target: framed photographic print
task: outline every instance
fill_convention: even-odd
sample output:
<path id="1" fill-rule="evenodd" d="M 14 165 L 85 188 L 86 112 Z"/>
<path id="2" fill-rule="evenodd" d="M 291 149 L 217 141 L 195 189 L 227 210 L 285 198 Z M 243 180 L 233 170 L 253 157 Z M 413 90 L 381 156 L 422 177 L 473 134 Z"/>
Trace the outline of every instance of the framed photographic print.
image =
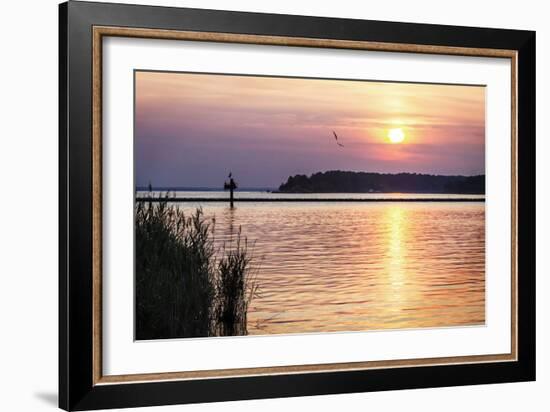
<path id="1" fill-rule="evenodd" d="M 78 410 L 535 380 L 535 32 L 523 31 L 96 3 L 70 2 L 60 5 L 60 408 Z"/>

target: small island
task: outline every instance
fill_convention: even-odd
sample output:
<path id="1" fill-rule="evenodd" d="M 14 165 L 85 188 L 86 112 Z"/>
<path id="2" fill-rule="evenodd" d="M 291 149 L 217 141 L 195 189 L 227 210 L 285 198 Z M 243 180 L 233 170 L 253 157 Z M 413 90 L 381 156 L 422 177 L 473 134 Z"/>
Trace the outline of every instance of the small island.
<path id="1" fill-rule="evenodd" d="M 310 176 L 302 175 L 290 176 L 285 183 L 280 185 L 278 192 L 283 193 L 428 193 L 451 194 L 485 194 L 485 175 L 466 176 L 458 175 L 436 175 L 412 173 L 400 173 L 394 174 L 363 172 L 344 171 L 335 170 L 315 173 Z"/>

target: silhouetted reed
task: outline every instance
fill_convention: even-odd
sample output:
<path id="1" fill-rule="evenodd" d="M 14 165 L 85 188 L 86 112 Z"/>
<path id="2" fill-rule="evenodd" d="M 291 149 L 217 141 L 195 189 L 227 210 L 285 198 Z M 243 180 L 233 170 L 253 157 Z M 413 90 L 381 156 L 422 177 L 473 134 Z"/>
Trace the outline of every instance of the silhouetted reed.
<path id="1" fill-rule="evenodd" d="M 217 269 L 218 278 L 217 287 L 217 294 L 218 300 L 215 306 L 216 310 L 215 315 L 217 322 L 216 335 L 223 336 L 247 335 L 247 317 L 248 307 L 253 297 L 257 295 L 258 288 L 255 276 L 252 271 L 252 257 L 248 251 L 247 239 L 244 240 L 244 246 L 241 242 L 241 233 L 239 232 L 236 239 L 235 246 L 231 245 L 229 249 L 224 249 L 224 257 L 218 262 Z"/>
<path id="2" fill-rule="evenodd" d="M 135 229 L 136 245 L 135 289 L 136 319 L 136 339 L 143 339 L 247 335 L 247 312 L 251 299 L 258 294 L 251 254 L 249 253 L 246 239 L 242 240 L 240 231 L 230 244 L 223 247 L 219 258 L 214 244 L 214 220 L 208 221 L 199 207 L 191 216 L 187 216 L 175 206 L 168 203 L 168 194 L 160 202 L 140 201 L 136 203 Z"/>

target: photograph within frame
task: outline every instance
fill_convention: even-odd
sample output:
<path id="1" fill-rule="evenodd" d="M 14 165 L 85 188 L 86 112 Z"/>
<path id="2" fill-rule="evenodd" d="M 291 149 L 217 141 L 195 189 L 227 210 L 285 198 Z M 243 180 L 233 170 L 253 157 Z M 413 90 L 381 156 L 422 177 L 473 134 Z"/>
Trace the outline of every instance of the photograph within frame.
<path id="1" fill-rule="evenodd" d="M 363 331 L 368 330 L 483 325 L 485 321 L 485 228 L 484 224 L 485 162 L 485 88 L 481 85 L 460 85 L 135 70 L 136 294 L 136 340 L 194 337 Z M 245 179 L 241 189 L 236 182 L 237 175 Z"/>

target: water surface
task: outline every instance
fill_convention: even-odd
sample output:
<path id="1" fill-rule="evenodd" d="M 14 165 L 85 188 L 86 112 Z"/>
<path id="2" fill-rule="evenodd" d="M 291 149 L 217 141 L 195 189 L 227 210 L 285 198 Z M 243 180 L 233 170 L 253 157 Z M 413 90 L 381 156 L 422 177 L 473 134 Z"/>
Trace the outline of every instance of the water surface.
<path id="1" fill-rule="evenodd" d="M 230 242 L 240 229 L 247 239 L 258 266 L 257 280 L 262 294 L 252 302 L 248 318 L 249 334 L 265 334 L 352 331 L 383 329 L 475 325 L 485 323 L 485 233 L 484 202 L 341 202 L 317 202 L 313 194 L 308 202 L 237 202 L 234 210 L 221 202 L 194 202 L 192 198 L 204 198 L 204 192 L 178 192 L 175 196 L 190 198 L 189 202 L 174 203 L 188 214 L 201 206 L 207 218 L 215 218 L 216 243 L 219 247 Z M 427 197 L 431 195 L 353 194 L 357 196 L 393 196 L 397 199 Z M 214 197 L 227 196 L 219 192 L 205 192 Z M 282 194 L 264 194 L 268 197 Z"/>

